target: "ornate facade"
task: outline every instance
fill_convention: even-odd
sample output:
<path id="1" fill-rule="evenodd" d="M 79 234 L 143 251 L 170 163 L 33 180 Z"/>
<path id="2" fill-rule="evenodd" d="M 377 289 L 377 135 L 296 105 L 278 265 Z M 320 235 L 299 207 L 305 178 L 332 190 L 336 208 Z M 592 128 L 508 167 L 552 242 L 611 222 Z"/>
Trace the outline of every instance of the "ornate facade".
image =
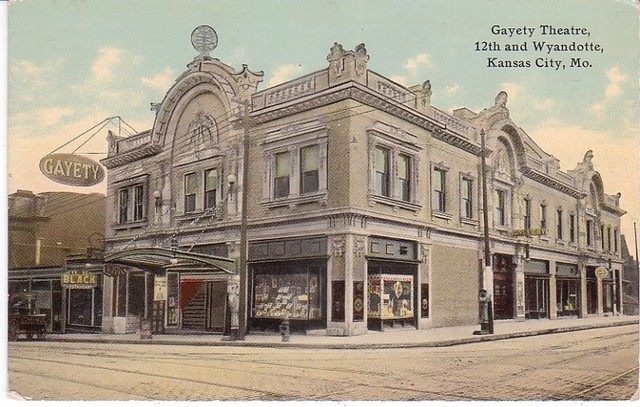
<path id="1" fill-rule="evenodd" d="M 155 315 L 167 329 L 224 331 L 229 324 L 225 286 L 237 274 L 247 289 L 240 294 L 240 330 L 273 330 L 286 316 L 295 330 L 320 330 L 329 335 L 354 335 L 401 326 L 428 327 L 476 323 L 478 314 L 477 293 L 484 283 L 493 295 L 496 318 L 555 318 L 566 315 L 583 317 L 620 312 L 620 218 L 619 195 L 606 195 L 601 178 L 591 163 L 592 151 L 573 171 L 561 172 L 557 159 L 542 150 L 510 117 L 506 92 L 498 92 L 494 105 L 478 113 L 462 108 L 450 114 L 431 106 L 432 83 L 406 88 L 366 68 L 370 57 L 363 43 L 350 52 L 337 43 L 329 50 L 328 68 L 258 92 L 262 73 L 234 69 L 207 55 L 199 55 L 178 78 L 156 110 L 153 129 L 123 140 L 111 136 L 109 156 L 102 162 L 108 168 L 107 261 L 113 264 L 111 312 L 105 311 L 105 330 L 119 331 L 132 318 Z M 482 129 L 486 134 L 488 212 L 492 270 L 487 279 L 482 270 L 483 244 L 480 158 Z M 243 199 L 246 199 L 247 271 L 239 270 Z M 143 292 L 145 306 L 127 308 Z M 166 288 L 166 298 L 155 295 Z"/>

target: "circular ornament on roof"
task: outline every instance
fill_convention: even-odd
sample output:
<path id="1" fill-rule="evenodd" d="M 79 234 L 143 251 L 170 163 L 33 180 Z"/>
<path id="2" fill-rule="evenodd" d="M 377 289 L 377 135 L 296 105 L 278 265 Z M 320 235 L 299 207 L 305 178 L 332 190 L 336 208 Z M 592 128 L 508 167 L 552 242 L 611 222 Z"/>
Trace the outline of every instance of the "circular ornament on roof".
<path id="1" fill-rule="evenodd" d="M 207 25 L 202 25 L 195 28 L 191 35 L 191 41 L 194 48 L 196 50 L 202 55 L 208 56 L 208 54 L 216 48 L 218 43 L 218 38 L 217 34 L 213 28 Z"/>

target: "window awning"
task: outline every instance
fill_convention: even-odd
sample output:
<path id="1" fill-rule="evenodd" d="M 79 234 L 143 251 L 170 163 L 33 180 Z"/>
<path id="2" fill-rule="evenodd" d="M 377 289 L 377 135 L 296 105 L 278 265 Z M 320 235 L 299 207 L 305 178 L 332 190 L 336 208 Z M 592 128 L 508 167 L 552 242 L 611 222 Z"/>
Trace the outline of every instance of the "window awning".
<path id="1" fill-rule="evenodd" d="M 104 259 L 104 263 L 126 265 L 136 267 L 141 269 L 181 271 L 212 272 L 219 272 L 229 274 L 235 274 L 236 268 L 236 264 L 235 260 L 229 258 L 214 256 L 198 253 L 160 248 L 132 248 L 107 255 Z"/>

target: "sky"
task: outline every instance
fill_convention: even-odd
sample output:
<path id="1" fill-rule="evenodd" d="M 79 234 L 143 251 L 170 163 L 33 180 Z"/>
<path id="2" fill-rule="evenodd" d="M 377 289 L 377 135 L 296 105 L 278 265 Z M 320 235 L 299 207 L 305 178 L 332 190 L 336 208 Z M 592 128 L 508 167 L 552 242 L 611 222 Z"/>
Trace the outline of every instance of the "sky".
<path id="1" fill-rule="evenodd" d="M 640 222 L 640 195 L 638 118 L 640 113 L 638 83 L 639 40 L 638 6 L 631 0 L 508 0 L 303 0 L 180 0 L 14 0 L 8 6 L 8 190 L 106 192 L 106 182 L 90 188 L 69 187 L 49 181 L 38 169 L 39 159 L 109 117 L 118 116 L 139 132 L 151 128 L 154 120 L 149 104 L 160 102 L 175 79 L 186 69 L 186 65 L 197 55 L 190 42 L 191 31 L 202 23 L 214 27 L 220 40 L 211 55 L 239 70 L 246 63 L 252 71 L 265 72 L 260 89 L 327 67 L 326 56 L 335 41 L 349 51 L 364 42 L 370 57 L 368 68 L 407 86 L 432 81 L 432 105 L 449 112 L 463 106 L 477 112 L 492 105 L 499 90 L 508 92 L 510 117 L 546 151 L 559 159 L 562 170 L 573 169 L 589 149 L 594 151 L 593 165 L 603 178 L 606 194 L 622 193 L 621 206 L 629 213 L 623 217 L 623 231 L 633 252 L 633 222 Z M 90 138 L 91 133 L 59 151 L 68 153 L 86 141 L 76 152 L 97 160 L 106 156 L 106 130 L 119 131 L 115 121 Z M 599 44 L 603 52 L 537 52 L 531 42 Z M 585 28 L 588 35 L 541 35 L 541 24 L 570 29 Z M 531 68 L 511 68 L 487 66 L 490 59 L 530 61 Z M 571 58 L 577 58 L 590 66 L 569 68 Z M 506 51 L 506 45 L 521 46 L 526 43 L 527 51 Z M 556 70 L 551 60 L 564 62 L 565 69 Z M 497 44 L 501 50 L 476 51 Z M 541 64 L 552 67 L 536 67 L 537 58 Z M 529 38 L 527 28 L 536 29 Z"/>

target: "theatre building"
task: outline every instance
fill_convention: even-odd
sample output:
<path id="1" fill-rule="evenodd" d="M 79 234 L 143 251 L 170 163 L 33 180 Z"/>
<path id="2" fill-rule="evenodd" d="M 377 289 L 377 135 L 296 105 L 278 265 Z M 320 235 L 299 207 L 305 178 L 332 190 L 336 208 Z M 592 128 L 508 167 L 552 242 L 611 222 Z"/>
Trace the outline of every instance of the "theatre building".
<path id="1" fill-rule="evenodd" d="M 413 327 L 417 329 L 477 323 L 479 289 L 485 287 L 493 294 L 496 317 L 505 319 L 575 317 L 620 312 L 620 216 L 619 195 L 606 195 L 599 173 L 592 167 L 590 150 L 573 171 L 562 172 L 555 157 L 544 151 L 510 118 L 506 92 L 499 92 L 492 105 L 478 113 L 465 108 L 448 113 L 431 105 L 431 82 L 411 87 L 402 86 L 369 69 L 369 56 L 363 43 L 349 51 L 336 43 L 329 50 L 326 68 L 273 87 L 258 91 L 262 76 L 244 66 L 238 71 L 201 51 L 154 109 L 156 115 L 152 129 L 125 139 L 109 135 L 109 156 L 101 162 L 108 168 L 106 260 L 115 277 L 106 280 L 112 303 L 104 329 L 117 332 L 133 328 L 137 317 L 153 317 L 166 330 L 225 332 L 229 325 L 227 291 L 246 283 L 247 293 L 239 298 L 249 332 L 272 331 L 286 317 L 294 330 L 339 335 L 360 335 L 369 331 Z M 481 131 L 486 137 L 488 212 L 492 271 L 483 273 L 483 212 L 481 194 Z M 243 199 L 245 198 L 248 270 L 239 270 Z"/>

